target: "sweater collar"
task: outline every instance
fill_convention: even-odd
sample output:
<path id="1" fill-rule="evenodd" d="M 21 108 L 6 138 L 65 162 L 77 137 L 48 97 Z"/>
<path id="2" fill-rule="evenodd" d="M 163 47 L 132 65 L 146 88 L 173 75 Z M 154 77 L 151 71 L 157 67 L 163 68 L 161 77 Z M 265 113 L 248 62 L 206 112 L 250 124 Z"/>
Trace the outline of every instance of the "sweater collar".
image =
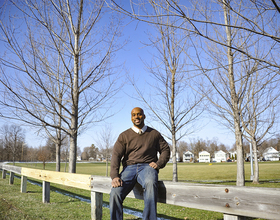
<path id="1" fill-rule="evenodd" d="M 139 133 L 140 129 L 141 131 L 141 133 L 143 133 L 147 130 L 147 126 L 145 124 L 142 128 L 142 129 L 137 128 L 136 126 L 133 126 L 132 129 L 134 132 Z"/>

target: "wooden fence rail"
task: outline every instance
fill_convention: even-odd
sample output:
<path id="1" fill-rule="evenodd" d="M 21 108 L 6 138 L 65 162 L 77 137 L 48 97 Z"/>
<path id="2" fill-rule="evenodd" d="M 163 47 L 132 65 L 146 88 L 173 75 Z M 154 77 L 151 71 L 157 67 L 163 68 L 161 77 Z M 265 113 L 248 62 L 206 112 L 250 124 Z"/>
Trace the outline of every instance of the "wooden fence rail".
<path id="1" fill-rule="evenodd" d="M 246 217 L 250 217 L 270 219 L 280 219 L 280 188 L 248 187 L 241 187 L 224 185 L 206 184 L 178 183 L 167 181 L 159 181 L 159 185 L 158 202 L 186 207 L 224 213 L 224 220 L 229 220 L 246 219 Z M 34 178 L 43 181 L 42 199 L 43 203 L 50 203 L 50 183 L 55 183 L 87 190 L 91 191 L 91 216 L 92 220 L 102 220 L 102 211 L 103 193 L 109 194 L 111 189 L 111 178 L 92 175 L 74 174 L 59 172 L 34 169 L 24 168 L 3 164 L 0 163 L 0 169 L 2 169 L 2 178 L 6 178 L 6 171 L 10 172 L 10 179 L 9 183 L 13 184 L 14 173 L 21 175 L 21 192 L 26 193 L 27 178 Z M 143 199 L 143 192 L 140 185 L 136 185 L 133 190 L 128 196 L 132 198 Z"/>

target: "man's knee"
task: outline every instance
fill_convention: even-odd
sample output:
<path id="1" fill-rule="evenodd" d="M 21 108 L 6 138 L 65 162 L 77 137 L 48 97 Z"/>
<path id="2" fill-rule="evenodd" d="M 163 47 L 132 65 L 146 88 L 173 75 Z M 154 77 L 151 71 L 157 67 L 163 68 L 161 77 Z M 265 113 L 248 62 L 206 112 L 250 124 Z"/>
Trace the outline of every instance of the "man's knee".
<path id="1" fill-rule="evenodd" d="M 115 187 L 117 188 L 112 188 L 110 194 L 110 200 L 118 201 L 122 201 L 121 202 L 125 199 L 126 195 L 126 194 L 123 189 L 123 187 Z"/>
<path id="2" fill-rule="evenodd" d="M 152 178 L 145 178 L 145 182 L 144 180 L 146 186 L 157 186 L 158 185 L 158 181 L 156 179 Z"/>

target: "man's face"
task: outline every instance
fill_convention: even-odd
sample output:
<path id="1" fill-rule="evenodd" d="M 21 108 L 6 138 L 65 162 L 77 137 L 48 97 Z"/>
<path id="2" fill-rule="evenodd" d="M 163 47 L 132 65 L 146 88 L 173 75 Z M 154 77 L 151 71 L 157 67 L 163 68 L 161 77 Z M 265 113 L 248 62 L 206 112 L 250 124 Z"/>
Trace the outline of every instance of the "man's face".
<path id="1" fill-rule="evenodd" d="M 135 126 L 139 128 L 140 129 L 144 126 L 144 122 L 145 116 L 143 110 L 140 108 L 134 108 L 131 113 L 131 120 L 134 125 Z"/>

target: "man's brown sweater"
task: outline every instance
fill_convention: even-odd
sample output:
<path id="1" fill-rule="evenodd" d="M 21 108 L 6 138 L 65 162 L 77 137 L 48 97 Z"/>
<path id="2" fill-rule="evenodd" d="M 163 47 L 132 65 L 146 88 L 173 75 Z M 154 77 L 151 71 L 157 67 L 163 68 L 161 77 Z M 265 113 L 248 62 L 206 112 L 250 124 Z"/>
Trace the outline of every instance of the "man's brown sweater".
<path id="1" fill-rule="evenodd" d="M 112 155 L 111 164 L 111 171 L 110 175 L 112 179 L 119 176 L 120 161 L 122 160 L 123 167 L 130 165 L 140 163 L 148 163 L 155 162 L 158 166 L 159 169 L 164 167 L 169 160 L 170 156 L 170 149 L 167 142 L 164 139 L 159 132 L 147 126 L 147 130 L 142 134 L 138 134 L 131 129 L 131 128 L 127 130 L 120 134 L 114 146 Z M 157 152 L 161 153 L 158 159 L 157 157 Z"/>

